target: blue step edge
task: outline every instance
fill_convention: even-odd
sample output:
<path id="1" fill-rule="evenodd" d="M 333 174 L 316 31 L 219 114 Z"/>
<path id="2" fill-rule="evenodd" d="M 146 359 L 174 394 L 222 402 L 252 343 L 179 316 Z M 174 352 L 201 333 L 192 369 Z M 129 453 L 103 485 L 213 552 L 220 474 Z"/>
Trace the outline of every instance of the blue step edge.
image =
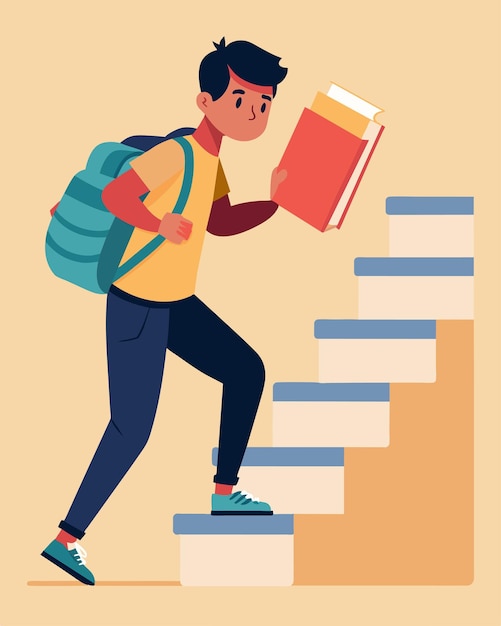
<path id="1" fill-rule="evenodd" d="M 228 516 L 213 516 L 209 514 L 174 514 L 173 519 L 173 534 L 185 535 L 294 535 L 294 516 L 290 514 L 256 515 Z"/>
<path id="2" fill-rule="evenodd" d="M 436 320 L 383 320 L 337 319 L 321 319 L 314 322 L 314 336 L 318 339 L 436 339 Z"/>
<path id="3" fill-rule="evenodd" d="M 298 467 L 306 466 L 310 467 L 327 466 L 344 466 L 344 448 L 322 447 L 249 447 L 246 451 L 242 462 L 242 466 L 268 467 L 275 466 L 289 466 Z M 218 452 L 218 448 L 213 448 L 212 453 L 212 464 L 217 466 Z"/>
<path id="4" fill-rule="evenodd" d="M 329 383 L 307 382 L 278 382 L 273 385 L 273 401 L 282 402 L 388 402 L 390 398 L 390 387 L 389 383 Z"/>
<path id="5" fill-rule="evenodd" d="M 389 215 L 474 215 L 474 198 L 469 196 L 458 196 L 454 197 L 442 196 L 415 197 L 409 196 L 394 196 L 386 198 L 386 213 Z"/>
<path id="6" fill-rule="evenodd" d="M 354 272 L 356 276 L 474 276 L 474 259 L 470 257 L 444 258 L 436 257 L 423 258 L 405 257 L 360 257 L 355 259 L 354 264 Z"/>

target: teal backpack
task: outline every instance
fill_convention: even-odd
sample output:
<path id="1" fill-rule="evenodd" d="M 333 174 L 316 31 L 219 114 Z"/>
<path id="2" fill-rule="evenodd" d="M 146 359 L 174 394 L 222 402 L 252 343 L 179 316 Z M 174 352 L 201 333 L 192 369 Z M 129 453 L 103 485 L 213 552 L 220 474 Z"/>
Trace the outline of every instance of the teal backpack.
<path id="1" fill-rule="evenodd" d="M 193 148 L 183 135 L 192 133 L 194 129 L 180 129 L 164 137 L 135 136 L 120 142 L 108 142 L 100 144 L 91 152 L 85 169 L 76 174 L 71 181 L 58 204 L 51 212 L 52 216 L 47 232 L 45 246 L 46 259 L 51 270 L 57 276 L 94 293 L 107 293 L 111 284 L 133 269 L 165 241 L 163 235 L 158 235 L 120 266 L 120 262 L 134 228 L 110 213 L 103 203 L 101 197 L 103 189 L 115 178 L 130 168 L 130 161 L 160 142 L 171 139 L 179 143 L 183 149 L 185 158 L 184 175 L 180 193 L 173 212 L 182 213 L 188 199 L 193 179 Z"/>

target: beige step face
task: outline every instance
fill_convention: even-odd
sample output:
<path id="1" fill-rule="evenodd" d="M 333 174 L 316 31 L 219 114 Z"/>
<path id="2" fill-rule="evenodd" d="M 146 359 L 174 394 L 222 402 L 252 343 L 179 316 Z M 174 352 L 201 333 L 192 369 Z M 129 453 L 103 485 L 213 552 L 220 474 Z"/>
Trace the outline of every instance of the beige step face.
<path id="1" fill-rule="evenodd" d="M 344 452 L 343 448 L 321 447 L 249 447 L 246 451 L 239 473 L 239 481 L 234 491 L 240 489 L 251 493 L 262 501 L 268 502 L 275 514 L 342 514 L 344 510 Z M 213 465 L 217 463 L 217 449 L 213 449 Z"/>
<path id="2" fill-rule="evenodd" d="M 388 447 L 390 441 L 390 429 L 389 384 L 287 383 L 275 383 L 273 391 L 272 441 L 274 446 Z"/>
<path id="3" fill-rule="evenodd" d="M 283 514 L 344 514 L 344 466 L 332 467 L 327 466 L 315 467 L 256 467 L 242 466 L 239 472 L 239 486 L 257 496 L 271 505 L 274 513 Z"/>
<path id="4" fill-rule="evenodd" d="M 319 341 L 319 381 L 323 383 L 329 382 L 348 383 L 434 382 L 436 377 L 436 323 L 432 320 L 317 320 L 315 324 L 315 336 Z"/>
<path id="5" fill-rule="evenodd" d="M 473 277 L 358 277 L 358 314 L 361 319 L 386 319 L 391 318 L 408 319 L 466 320 L 474 318 L 474 288 Z"/>
<path id="6" fill-rule="evenodd" d="M 473 215 L 391 215 L 389 219 L 389 255 L 393 257 L 472 257 L 474 253 L 474 220 Z"/>
<path id="7" fill-rule="evenodd" d="M 180 583 L 185 586 L 221 586 L 225 587 L 246 586 L 289 586 L 293 584 L 294 574 L 294 550 L 293 515 L 253 516 L 222 516 L 178 514 L 174 516 L 174 533 L 180 535 Z"/>

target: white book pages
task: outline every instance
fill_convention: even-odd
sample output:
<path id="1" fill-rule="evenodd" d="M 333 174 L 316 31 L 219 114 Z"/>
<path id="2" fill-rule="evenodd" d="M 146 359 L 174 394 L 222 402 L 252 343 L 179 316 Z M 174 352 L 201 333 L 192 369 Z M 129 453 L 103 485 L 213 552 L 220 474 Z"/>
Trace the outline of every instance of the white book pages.
<path id="1" fill-rule="evenodd" d="M 381 125 L 375 122 L 371 121 L 368 125 L 363 137 L 367 142 L 365 147 L 346 186 L 330 219 L 329 225 L 336 226 L 340 219 L 358 181 L 380 131 Z"/>

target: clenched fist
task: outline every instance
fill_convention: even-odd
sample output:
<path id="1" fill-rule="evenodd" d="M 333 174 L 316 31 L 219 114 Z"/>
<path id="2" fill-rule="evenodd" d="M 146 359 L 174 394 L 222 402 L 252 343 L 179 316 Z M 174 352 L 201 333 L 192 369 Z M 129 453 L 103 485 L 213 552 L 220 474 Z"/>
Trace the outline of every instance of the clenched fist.
<path id="1" fill-rule="evenodd" d="M 191 234 L 193 223 L 185 218 L 180 214 L 166 213 L 162 219 L 157 232 L 167 240 L 178 245 L 184 241 L 188 240 Z"/>

